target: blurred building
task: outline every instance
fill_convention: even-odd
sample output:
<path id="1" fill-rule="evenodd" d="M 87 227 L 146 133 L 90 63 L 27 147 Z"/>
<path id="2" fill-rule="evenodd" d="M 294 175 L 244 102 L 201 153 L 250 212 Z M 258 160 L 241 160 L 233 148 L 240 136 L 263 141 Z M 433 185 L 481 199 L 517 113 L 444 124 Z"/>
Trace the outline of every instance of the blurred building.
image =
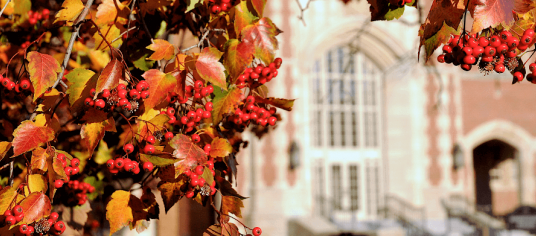
<path id="1" fill-rule="evenodd" d="M 284 61 L 277 78 L 269 83 L 271 97 L 297 98 L 292 112 L 280 112 L 283 118 L 276 129 L 259 141 L 253 134 L 248 136 L 249 146 L 238 155 L 238 191 L 250 199 L 244 200 L 243 219 L 249 227 L 262 227 L 263 236 L 376 235 L 492 235 L 503 232 L 507 226 L 504 216 L 520 206 L 534 206 L 536 199 L 535 166 L 536 150 L 536 95 L 531 84 L 525 82 L 512 86 L 509 74 L 483 76 L 476 67 L 469 73 L 457 67 L 432 63 L 424 65 L 422 56 L 417 62 L 419 11 L 408 7 L 402 19 L 389 22 L 371 22 L 368 1 L 352 1 L 348 6 L 337 0 L 307 2 L 303 1 L 269 0 L 265 12 L 284 33 L 279 36 L 279 55 Z M 201 235 L 205 228 L 213 222 L 214 215 L 185 199 L 163 216 L 152 232 L 161 235 Z M 426 17 L 431 1 L 421 1 L 422 12 Z M 300 12 L 298 2 L 307 10 Z"/>

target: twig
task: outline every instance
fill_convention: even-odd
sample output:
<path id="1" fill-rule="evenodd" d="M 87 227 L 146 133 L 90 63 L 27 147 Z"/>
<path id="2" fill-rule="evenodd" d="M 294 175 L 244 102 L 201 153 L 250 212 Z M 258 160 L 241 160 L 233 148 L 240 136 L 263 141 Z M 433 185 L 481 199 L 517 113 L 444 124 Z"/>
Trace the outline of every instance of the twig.
<path id="1" fill-rule="evenodd" d="M 132 27 L 128 29 L 124 32 L 122 33 L 116 38 L 109 43 L 113 43 L 118 40 L 125 34 L 132 30 L 133 30 L 138 28 L 135 26 L 133 27 Z"/>
<path id="2" fill-rule="evenodd" d="M 78 37 L 81 26 L 81 24 L 84 20 L 89 12 L 89 9 L 93 3 L 94 0 L 88 0 L 82 12 L 79 16 L 75 24 L 74 23 L 75 29 L 73 33 L 72 33 L 66 53 L 63 62 L 61 70 L 56 81 L 53 86 L 55 89 L 60 82 L 64 88 L 67 88 L 67 86 L 62 80 L 64 73 L 70 59 L 71 54 L 74 43 Z"/>
<path id="3" fill-rule="evenodd" d="M 8 167 L 10 164 L 9 163 L 7 164 L 3 165 L 5 166 L 0 167 L 0 171 Z"/>
<path id="4" fill-rule="evenodd" d="M 13 160 L 9 163 L 10 167 L 10 172 L 9 179 L 9 183 L 12 188 L 13 184 Z"/>
<path id="5" fill-rule="evenodd" d="M 131 19 L 133 18 L 134 14 L 134 10 L 133 10 L 135 6 L 136 2 L 136 0 L 133 0 L 130 11 L 129 17 L 128 19 L 127 28 L 130 28 Z M 126 31 L 127 33 L 130 29 Z M 128 34 L 127 37 L 128 39 Z M 122 37 L 122 34 L 121 35 Z M 113 44 L 113 41 L 112 42 Z"/>
<path id="6" fill-rule="evenodd" d="M 185 49 L 181 50 L 181 53 L 183 53 L 188 51 L 194 48 L 199 47 L 197 48 L 201 47 L 202 44 L 205 39 L 208 35 L 208 33 L 212 30 L 208 29 L 207 29 L 198 43 L 199 44 L 193 45 Z"/>
<path id="7" fill-rule="evenodd" d="M 12 0 L 7 0 L 6 4 L 4 6 L 0 11 L 0 17 L 4 11 L 7 7 L 7 6 L 10 2 Z"/>
<path id="8" fill-rule="evenodd" d="M 304 12 L 308 9 L 311 2 L 315 0 L 308 0 L 305 6 L 306 7 L 302 7 L 301 2 L 300 4 L 300 0 L 296 0 L 296 4 L 297 2 L 299 9 L 300 7 L 300 16 L 298 16 L 298 19 L 300 19 L 304 25 L 305 27 L 306 25 L 304 18 Z"/>

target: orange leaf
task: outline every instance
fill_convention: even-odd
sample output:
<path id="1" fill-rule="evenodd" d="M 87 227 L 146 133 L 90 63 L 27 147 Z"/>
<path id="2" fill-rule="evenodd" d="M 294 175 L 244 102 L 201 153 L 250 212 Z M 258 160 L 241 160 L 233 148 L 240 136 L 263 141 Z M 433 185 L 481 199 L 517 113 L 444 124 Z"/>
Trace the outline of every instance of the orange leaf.
<path id="1" fill-rule="evenodd" d="M 14 138 L 12 142 L 14 154 L 15 157 L 25 152 L 30 151 L 54 139 L 54 132 L 51 128 L 47 127 L 43 127 L 35 125 L 32 121 L 26 120 L 21 123 L 13 133 Z"/>
<path id="2" fill-rule="evenodd" d="M 236 87 L 233 87 L 228 91 L 221 92 L 220 88 L 215 87 L 214 92 L 215 96 L 212 101 L 214 106 L 212 113 L 213 123 L 218 124 L 222 120 L 224 115 L 235 111 L 235 105 L 241 104 L 240 103 L 242 95 L 242 91 Z"/>
<path id="3" fill-rule="evenodd" d="M 35 101 L 49 88 L 53 86 L 57 78 L 57 73 L 61 72 L 61 68 L 58 62 L 52 56 L 32 51 L 33 52 L 28 53 L 27 58 L 29 62 L 28 67 L 30 75 L 30 79 L 32 83 L 34 90 L 34 94 L 33 101 Z"/>
<path id="4" fill-rule="evenodd" d="M 106 114 L 103 112 L 98 110 L 92 109 L 92 111 L 87 113 L 84 117 L 89 119 L 82 127 L 80 131 L 81 137 L 83 143 L 90 153 L 91 155 L 101 139 L 104 137 L 106 131 L 116 132 L 115 126 L 115 122 L 113 117 L 106 118 Z"/>
<path id="5" fill-rule="evenodd" d="M 181 173 L 188 168 L 191 169 L 198 165 L 203 165 L 207 162 L 207 157 L 203 149 L 202 149 L 191 141 L 190 137 L 183 134 L 178 134 L 169 142 L 170 146 L 174 149 L 173 156 L 176 158 L 185 159 L 180 161 L 175 164 Z"/>
<path id="6" fill-rule="evenodd" d="M 226 42 L 225 48 L 225 54 L 223 62 L 233 82 L 238 76 L 239 76 L 254 59 L 253 55 L 255 51 L 254 45 L 243 43 L 236 39 L 231 39 Z"/>
<path id="7" fill-rule="evenodd" d="M 241 41 L 247 44 L 249 44 L 255 47 L 255 57 L 260 59 L 267 65 L 273 61 L 276 52 L 274 51 L 278 49 L 278 42 L 275 37 L 281 32 L 272 22 L 269 18 L 261 18 L 259 21 L 244 28 L 241 33 Z"/>
<path id="8" fill-rule="evenodd" d="M 2 160 L 10 149 L 12 145 L 11 146 L 11 142 L 2 141 L 1 143 L 0 141 L 0 161 Z"/>
<path id="9" fill-rule="evenodd" d="M 46 216 L 50 215 L 51 209 L 52 208 L 51 203 L 49 199 L 46 195 L 41 192 L 33 192 L 24 199 L 20 204 L 24 211 L 24 218 L 21 222 L 24 224 L 28 224 L 41 219 Z"/>
<path id="10" fill-rule="evenodd" d="M 287 111 L 291 111 L 294 103 L 295 99 L 289 99 L 275 98 L 271 97 L 267 98 L 255 97 L 255 100 L 261 103 L 268 104 L 269 104 Z"/>
<path id="11" fill-rule="evenodd" d="M 266 4 L 267 0 L 251 0 L 251 3 L 253 7 L 256 11 L 258 16 L 261 17 L 263 16 L 264 8 Z"/>
<path id="12" fill-rule="evenodd" d="M 112 194 L 111 199 L 108 203 L 106 207 L 106 218 L 110 224 L 110 235 L 114 234 L 117 231 L 133 222 L 133 216 L 132 209 L 129 205 L 130 198 L 131 194 L 129 192 L 121 190 L 117 190 Z"/>
<path id="13" fill-rule="evenodd" d="M 248 7 L 248 3 L 250 3 L 250 1 L 241 1 L 239 4 L 234 7 L 234 28 L 237 35 L 241 33 L 242 29 L 251 24 L 252 24 L 255 20 L 260 19 L 252 13 Z M 256 2 L 259 3 L 259 1 L 266 1 L 264 0 L 260 0 Z"/>
<path id="14" fill-rule="evenodd" d="M 513 12 L 520 13 L 525 13 L 529 11 L 535 7 L 531 6 L 532 0 L 488 0 L 486 1 L 481 1 L 484 3 L 481 5 L 476 7 L 474 11 L 473 19 L 475 19 L 473 25 L 472 32 L 475 33 L 479 32 L 485 28 L 498 26 L 500 23 L 504 26 L 510 26 L 514 21 Z"/>
<path id="15" fill-rule="evenodd" d="M 147 59 L 154 60 L 160 60 L 164 59 L 169 60 L 173 58 L 175 52 L 175 48 L 172 44 L 165 40 L 159 39 L 154 39 L 154 43 L 148 46 L 147 47 L 147 48 L 155 52 Z"/>
<path id="16" fill-rule="evenodd" d="M 221 213 L 228 215 L 230 213 L 231 213 L 241 218 L 241 209 L 239 209 L 244 207 L 243 203 L 241 199 L 233 196 L 223 196 L 222 199 Z"/>
<path id="17" fill-rule="evenodd" d="M 9 208 L 11 203 L 15 197 L 16 195 L 16 188 L 8 186 L 7 186 L 0 190 L 0 212 L 4 212 Z"/>
<path id="18" fill-rule="evenodd" d="M 210 156 L 215 157 L 224 157 L 230 154 L 231 153 L 233 148 L 227 139 L 217 137 L 211 141 L 211 147 Z"/>
<path id="19" fill-rule="evenodd" d="M 113 59 L 103 70 L 98 78 L 96 88 L 96 93 L 94 98 L 96 99 L 99 93 L 106 89 L 112 90 L 113 89 L 119 85 L 119 80 L 123 78 L 124 76 L 124 70 L 123 65 L 119 60 L 115 59 Z"/>
<path id="20" fill-rule="evenodd" d="M 225 67 L 219 61 L 223 53 L 217 49 L 213 47 L 205 47 L 197 59 L 195 66 L 197 71 L 202 78 L 225 90 L 227 90 L 226 80 L 224 70 L 225 72 Z"/>
<path id="21" fill-rule="evenodd" d="M 226 223 L 222 225 L 213 225 L 208 228 L 207 229 L 203 234 L 203 236 L 238 236 L 242 234 L 240 234 L 236 225 L 231 223 Z"/>
<path id="22" fill-rule="evenodd" d="M 56 18 L 54 22 L 55 23 L 59 21 L 67 21 L 68 25 L 72 25 L 82 11 L 84 7 L 84 5 L 81 0 L 66 0 L 68 1 L 64 1 L 62 5 L 62 9 L 56 14 Z"/>
<path id="23" fill-rule="evenodd" d="M 144 103 L 145 107 L 150 108 L 154 108 L 163 101 L 167 97 L 169 92 L 175 91 L 177 84 L 177 79 L 171 74 L 166 74 L 156 69 L 152 69 L 145 72 L 142 76 L 150 85 L 149 92 L 149 98 L 144 99 Z"/>
<path id="24" fill-rule="evenodd" d="M 158 188 L 161 193 L 162 198 L 164 203 L 166 214 L 168 210 L 184 196 L 184 192 L 187 190 L 188 186 L 187 182 L 187 178 L 183 176 L 178 176 L 180 177 L 171 181 L 162 181 L 158 183 Z"/>
<path id="25" fill-rule="evenodd" d="M 45 172 L 48 170 L 47 161 L 48 155 L 45 149 L 38 147 L 32 153 L 31 164 L 31 168 L 32 172 L 35 172 L 40 171 Z"/>
<path id="26" fill-rule="evenodd" d="M 165 124 L 169 121 L 170 117 L 166 114 L 161 114 L 156 110 L 150 109 L 145 111 L 143 115 L 139 117 L 138 134 L 138 140 L 145 138 L 149 135 L 153 135 L 157 131 L 161 131 L 166 128 Z"/>
<path id="27" fill-rule="evenodd" d="M 99 25 L 103 25 L 113 23 L 117 18 L 117 22 L 118 22 L 123 24 L 127 22 L 127 18 L 130 12 L 127 6 L 126 6 L 117 0 L 104 0 L 98 7 L 95 16 L 95 23 Z"/>

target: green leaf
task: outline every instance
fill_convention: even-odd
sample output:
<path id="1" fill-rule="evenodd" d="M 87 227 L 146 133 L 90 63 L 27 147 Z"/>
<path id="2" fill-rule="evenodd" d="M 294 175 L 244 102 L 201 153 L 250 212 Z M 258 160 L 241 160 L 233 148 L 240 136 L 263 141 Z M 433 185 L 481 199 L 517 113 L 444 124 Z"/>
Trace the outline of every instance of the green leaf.
<path id="1" fill-rule="evenodd" d="M 197 59 L 195 66 L 198 73 L 203 79 L 227 91 L 226 77 L 224 72 L 226 68 L 219 61 L 223 53 L 214 47 L 205 47 Z"/>
<path id="2" fill-rule="evenodd" d="M 84 107 L 84 101 L 87 97 L 91 97 L 90 90 L 96 86 L 97 79 L 97 75 L 93 71 L 81 68 L 74 68 L 70 73 L 65 76 L 68 81 L 68 88 L 65 94 L 69 95 L 69 102 L 74 112 L 80 112 Z"/>
<path id="3" fill-rule="evenodd" d="M 140 160 L 143 162 L 150 162 L 154 164 L 152 165 L 159 166 L 164 166 L 171 165 L 179 161 L 181 161 L 181 159 L 173 158 L 170 154 L 160 153 L 156 153 L 151 155 L 147 154 L 140 153 Z"/>
<path id="4" fill-rule="evenodd" d="M 425 48 L 426 60 L 433 54 L 434 50 L 438 48 L 441 44 L 443 44 L 447 43 L 451 35 L 458 33 L 455 29 L 449 26 L 445 23 L 444 22 L 443 26 L 436 34 L 429 38 L 423 41 L 423 37 L 421 37 L 421 41 L 420 46 L 424 45 Z M 419 50 L 420 52 L 420 47 Z"/>
<path id="5" fill-rule="evenodd" d="M 212 100 L 213 104 L 213 108 L 212 113 L 213 123 L 217 125 L 223 118 L 224 115 L 235 111 L 235 105 L 240 105 L 241 101 L 243 95 L 241 90 L 236 87 L 232 87 L 227 91 L 221 91 L 219 87 L 215 87 L 214 90 L 215 98 Z"/>
<path id="6" fill-rule="evenodd" d="M 389 21 L 394 19 L 398 19 L 403 15 L 405 7 L 401 7 L 393 10 L 389 10 L 385 15 L 385 19 Z"/>

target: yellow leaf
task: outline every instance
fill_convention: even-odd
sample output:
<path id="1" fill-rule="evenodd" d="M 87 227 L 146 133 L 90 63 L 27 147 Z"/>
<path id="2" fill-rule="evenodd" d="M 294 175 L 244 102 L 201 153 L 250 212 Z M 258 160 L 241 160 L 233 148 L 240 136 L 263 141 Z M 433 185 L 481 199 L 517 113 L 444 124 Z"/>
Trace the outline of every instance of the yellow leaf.
<path id="1" fill-rule="evenodd" d="M 128 15 L 129 15 L 130 11 L 127 6 L 123 5 L 120 1 L 116 0 L 104 0 L 98 7 L 95 16 L 95 23 L 99 25 L 107 25 L 114 22 L 117 17 L 117 22 L 121 24 L 126 24 Z"/>
<path id="2" fill-rule="evenodd" d="M 115 48 L 119 47 L 122 43 L 122 38 L 120 38 L 116 41 L 112 43 L 113 40 L 119 37 L 120 33 L 120 29 L 115 26 L 116 25 L 112 25 L 110 26 L 106 26 L 101 28 L 100 30 L 106 39 L 106 41 L 104 41 L 102 37 L 100 36 L 99 32 L 95 32 L 94 36 L 95 40 L 95 49 L 98 50 L 103 50 L 107 48 L 108 48 L 108 44 L 106 42 L 107 41 L 108 42 Z"/>
<path id="3" fill-rule="evenodd" d="M 105 163 L 112 158 L 113 151 L 113 147 L 111 150 L 108 146 L 107 144 L 103 139 L 99 144 L 99 146 L 94 159 L 93 160 L 98 164 L 103 164 Z"/>
<path id="4" fill-rule="evenodd" d="M 175 50 L 174 46 L 170 43 L 168 41 L 159 39 L 155 39 L 153 44 L 147 46 L 147 50 L 148 49 L 155 51 L 148 59 L 153 60 L 160 60 L 164 59 L 169 60 L 173 58 Z"/>
<path id="5" fill-rule="evenodd" d="M 129 203 L 131 194 L 127 191 L 117 190 L 112 194 L 111 199 L 107 205 L 106 210 L 106 218 L 110 224 L 110 236 L 122 228 L 130 224 L 133 220 L 132 208 L 127 204 Z"/>
<path id="6" fill-rule="evenodd" d="M 94 70 L 99 71 L 103 69 L 111 60 L 111 59 L 108 53 L 104 51 L 91 49 L 89 52 L 89 57 L 92 63 L 91 64 L 91 68 Z"/>
<path id="7" fill-rule="evenodd" d="M 68 1 L 64 1 L 62 5 L 62 9 L 56 14 L 56 18 L 54 22 L 55 23 L 59 21 L 66 21 L 68 26 L 71 26 L 78 17 L 79 15 L 82 11 L 84 7 L 84 6 L 81 0 L 66 0 Z"/>
<path id="8" fill-rule="evenodd" d="M 10 149 L 12 145 L 11 146 L 11 142 L 2 141 L 4 142 L 0 142 L 0 161 L 2 160 Z"/>
<path id="9" fill-rule="evenodd" d="M 31 193 L 32 192 L 41 192 L 45 193 L 48 188 L 48 185 L 46 185 L 46 181 L 44 176 L 40 174 L 33 174 L 28 176 L 28 185 Z"/>
<path id="10" fill-rule="evenodd" d="M 3 13 L 3 14 L 8 15 L 10 15 L 14 13 L 14 1 L 10 1 L 6 8 L 5 9 Z M 1 0 L 0 3 L 1 1 L 1 6 L 5 6 L 7 1 L 8 0 Z"/>

